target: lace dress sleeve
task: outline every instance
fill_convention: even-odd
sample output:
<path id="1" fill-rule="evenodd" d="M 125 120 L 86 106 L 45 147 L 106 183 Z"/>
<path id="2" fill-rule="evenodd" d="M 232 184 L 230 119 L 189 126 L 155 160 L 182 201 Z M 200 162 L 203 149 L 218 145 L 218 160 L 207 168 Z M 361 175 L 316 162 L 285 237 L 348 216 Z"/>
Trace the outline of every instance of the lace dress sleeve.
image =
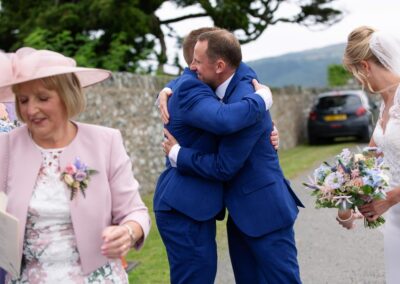
<path id="1" fill-rule="evenodd" d="M 397 118 L 395 119 L 400 119 L 400 85 L 399 85 L 396 91 L 394 99 L 393 105 L 390 110 L 389 113 L 390 117 Z M 382 115 L 382 111 L 383 109 L 381 107 L 381 111 L 380 116 Z M 382 105 L 384 106 L 383 103 Z"/>

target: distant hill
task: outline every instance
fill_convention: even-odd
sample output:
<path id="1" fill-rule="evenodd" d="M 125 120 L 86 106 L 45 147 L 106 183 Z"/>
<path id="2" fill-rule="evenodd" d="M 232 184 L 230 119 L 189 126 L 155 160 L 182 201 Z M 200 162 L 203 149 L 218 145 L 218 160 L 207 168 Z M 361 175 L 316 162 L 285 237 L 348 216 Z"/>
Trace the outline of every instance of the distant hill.
<path id="1" fill-rule="evenodd" d="M 271 57 L 248 62 L 246 63 L 255 70 L 258 75 L 259 81 L 272 87 L 281 87 L 291 85 L 307 87 L 327 87 L 327 67 L 331 64 L 341 64 L 343 53 L 345 48 L 345 44 L 336 44 L 321 48 L 308 50 L 299 52 L 290 53 L 276 57 Z"/>

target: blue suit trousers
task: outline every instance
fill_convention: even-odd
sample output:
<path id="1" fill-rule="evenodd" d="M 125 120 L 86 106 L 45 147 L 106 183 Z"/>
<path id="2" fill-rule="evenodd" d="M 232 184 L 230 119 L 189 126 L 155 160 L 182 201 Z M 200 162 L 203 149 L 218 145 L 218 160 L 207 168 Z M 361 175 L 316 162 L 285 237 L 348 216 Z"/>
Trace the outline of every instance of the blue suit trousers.
<path id="1" fill-rule="evenodd" d="M 235 280 L 237 284 L 267 284 L 276 284 L 281 283 L 290 284 L 301 283 L 299 272 L 299 268 L 297 260 L 297 250 L 295 244 L 293 225 L 267 234 L 260 237 L 251 237 L 240 231 L 233 221 L 231 217 L 228 217 L 227 228 L 229 249 Z"/>
<path id="2" fill-rule="evenodd" d="M 173 209 L 168 211 L 155 211 L 156 220 L 162 240 L 166 248 L 170 267 L 170 278 L 172 284 L 213 284 L 215 280 L 217 267 L 217 251 L 215 238 L 216 234 L 216 222 L 214 218 L 206 221 L 197 221 Z"/>

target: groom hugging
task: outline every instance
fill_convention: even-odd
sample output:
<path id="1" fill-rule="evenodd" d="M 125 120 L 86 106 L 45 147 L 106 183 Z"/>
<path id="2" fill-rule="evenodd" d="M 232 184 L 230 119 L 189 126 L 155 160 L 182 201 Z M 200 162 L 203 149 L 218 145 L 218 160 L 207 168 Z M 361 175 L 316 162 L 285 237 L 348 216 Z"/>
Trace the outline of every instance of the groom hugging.
<path id="1" fill-rule="evenodd" d="M 200 34 L 197 38 L 189 70 L 171 85 L 173 94 L 168 103 L 171 118 L 166 127 L 172 134 L 166 131 L 168 140 L 163 143 L 165 151 L 168 155 L 167 168 L 158 181 L 154 200 L 157 223 L 168 254 L 172 283 L 213 283 L 216 269 L 215 234 L 215 218 L 219 210 L 227 207 L 229 214 L 227 225 L 229 250 L 236 283 L 300 283 L 293 227 L 301 203 L 295 195 L 281 170 L 276 151 L 268 139 L 273 127 L 269 111 L 260 113 L 260 95 L 268 102 L 266 89 L 256 83 L 256 95 L 252 84 L 255 74 L 249 67 L 241 62 L 241 48 L 236 38 L 226 30 L 217 29 Z M 193 77 L 193 70 L 202 82 Z M 208 103 L 202 103 L 207 97 Z M 209 109 L 216 111 L 210 114 Z"/>

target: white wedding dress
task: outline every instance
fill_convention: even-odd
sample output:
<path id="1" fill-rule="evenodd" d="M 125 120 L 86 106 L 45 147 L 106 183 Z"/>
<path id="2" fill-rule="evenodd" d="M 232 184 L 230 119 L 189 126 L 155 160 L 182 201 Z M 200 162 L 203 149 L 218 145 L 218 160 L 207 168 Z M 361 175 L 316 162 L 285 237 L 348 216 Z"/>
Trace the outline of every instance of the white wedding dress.
<path id="1" fill-rule="evenodd" d="M 381 120 L 384 104 L 382 103 L 380 114 L 380 117 L 373 133 L 373 138 L 376 144 L 383 152 L 386 165 L 389 167 L 390 177 L 390 188 L 400 187 L 400 85 L 396 91 L 393 105 L 389 111 L 389 118 L 386 124 L 386 129 L 382 128 Z M 397 204 L 389 209 L 384 215 L 386 222 L 383 229 L 384 235 L 385 266 L 386 274 L 386 283 L 389 284 L 400 283 L 400 204 Z"/>

